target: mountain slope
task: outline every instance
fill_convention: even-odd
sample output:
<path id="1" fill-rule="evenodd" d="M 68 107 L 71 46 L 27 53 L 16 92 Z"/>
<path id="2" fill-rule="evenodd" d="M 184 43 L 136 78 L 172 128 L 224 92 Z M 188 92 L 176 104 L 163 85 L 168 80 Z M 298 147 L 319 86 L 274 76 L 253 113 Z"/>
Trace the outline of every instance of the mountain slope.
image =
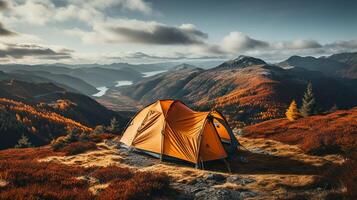
<path id="1" fill-rule="evenodd" d="M 357 77 L 357 52 L 355 53 L 346 53 L 334 54 L 330 56 L 326 57 L 321 57 L 317 58 L 310 56 L 305 57 L 297 56 L 293 56 L 282 62 L 277 65 L 284 67 L 299 67 L 315 71 L 319 71 L 327 75 L 337 77 L 356 79 Z"/>
<path id="2" fill-rule="evenodd" d="M 43 71 L 48 72 L 54 74 L 59 74 L 68 75 L 82 80 L 92 85 L 97 87 L 104 86 L 114 86 L 118 80 L 127 80 L 136 81 L 142 77 L 141 73 L 133 69 L 129 68 L 113 69 L 109 69 L 101 67 L 81 68 L 72 68 L 66 67 L 62 65 L 59 66 L 55 65 L 30 65 L 10 64 L 5 65 L 0 65 L 0 70 L 5 72 L 24 71 L 30 71 L 34 72 L 39 71 Z"/>
<path id="3" fill-rule="evenodd" d="M 292 67 L 300 67 L 309 70 L 318 71 L 322 72 L 326 75 L 337 76 L 339 71 L 346 69 L 350 66 L 349 65 L 337 61 L 322 57 L 321 58 L 317 58 L 310 56 L 305 57 L 297 56 L 293 56 L 278 64 L 281 66 L 286 67 L 294 66 Z"/>
<path id="4" fill-rule="evenodd" d="M 290 144 L 299 145 L 305 152 L 316 154 L 343 153 L 347 153 L 346 150 L 350 151 L 352 147 L 356 152 L 357 140 L 357 107 L 347 110 L 341 110 L 325 115 L 317 115 L 299 119 L 294 121 L 290 121 L 286 119 L 281 119 L 271 120 L 250 126 L 244 128 L 243 131 L 245 137 L 256 138 L 265 138 L 279 141 Z"/>
<path id="5" fill-rule="evenodd" d="M 309 80 L 313 83 L 314 92 L 318 103 L 321 109 L 328 109 L 335 104 L 341 107 L 350 107 L 357 104 L 357 92 L 355 87 L 355 83 L 347 84 L 347 81 L 342 81 L 327 77 L 318 72 L 305 70 L 301 68 L 291 69 L 283 69 L 277 66 L 268 65 L 263 61 L 249 57 L 240 57 L 240 58 L 224 63 L 218 67 L 206 70 L 186 70 L 170 71 L 166 73 L 140 81 L 133 85 L 123 89 L 122 94 L 129 96 L 145 104 L 163 98 L 171 98 L 180 99 L 193 106 L 205 110 L 210 109 L 214 107 L 226 115 L 232 126 L 243 126 L 247 124 L 255 123 L 269 119 L 278 118 L 284 116 L 285 111 L 292 99 L 296 99 L 299 104 Z"/>
<path id="6" fill-rule="evenodd" d="M 351 78 L 357 79 L 357 52 L 353 53 L 345 53 L 335 54 L 328 57 L 328 59 L 337 61 L 349 65 L 349 67 L 341 72 L 342 76 L 346 77 Z"/>
<path id="7" fill-rule="evenodd" d="M 60 86 L 65 86 L 68 88 L 73 88 L 76 92 L 88 95 L 91 95 L 97 93 L 98 91 L 95 87 L 89 84 L 81 79 L 73 77 L 68 75 L 62 74 L 54 74 L 49 72 L 43 71 L 34 71 L 19 70 L 13 72 L 17 74 L 22 74 L 27 76 L 35 76 L 43 78 L 48 80 L 59 85 Z"/>
<path id="8" fill-rule="evenodd" d="M 28 105 L 20 102 L 4 98 L 0 98 L 0 149 L 11 148 L 13 147 L 22 135 L 26 135 L 34 146 L 48 144 L 53 139 L 61 135 L 65 135 L 68 128 L 75 128 L 86 131 L 90 131 L 91 129 L 71 119 L 62 116 L 56 113 L 33 106 Z"/>
<path id="9" fill-rule="evenodd" d="M 5 80 L 0 82 L 0 97 L 18 101 L 52 112 L 56 113 L 79 122 L 87 126 L 92 127 L 102 124 L 108 124 L 110 120 L 114 117 L 118 119 L 121 126 L 125 125 L 127 118 L 122 116 L 115 112 L 107 109 L 96 101 L 87 96 L 75 93 L 69 92 L 62 88 L 52 83 L 41 83 L 37 84 L 14 80 Z"/>

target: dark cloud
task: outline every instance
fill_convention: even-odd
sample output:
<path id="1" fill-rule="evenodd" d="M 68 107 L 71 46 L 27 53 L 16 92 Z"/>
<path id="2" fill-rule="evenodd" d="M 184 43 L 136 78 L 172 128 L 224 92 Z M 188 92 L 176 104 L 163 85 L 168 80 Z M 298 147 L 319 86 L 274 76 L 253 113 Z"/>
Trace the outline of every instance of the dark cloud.
<path id="1" fill-rule="evenodd" d="M 9 36 L 16 35 L 16 33 L 9 30 L 5 28 L 1 22 L 0 23 L 0 36 Z"/>
<path id="2" fill-rule="evenodd" d="M 124 38 L 125 42 L 152 44 L 168 45 L 173 44 L 200 44 L 205 43 L 202 41 L 208 37 L 208 35 L 201 31 L 194 28 L 183 28 L 161 25 L 155 25 L 152 30 L 142 29 L 138 29 L 138 27 L 133 28 L 127 27 L 110 27 L 109 30 L 114 33 L 118 35 L 119 38 Z"/>
<path id="3" fill-rule="evenodd" d="M 20 59 L 26 57 L 35 57 L 41 59 L 48 59 L 52 60 L 59 59 L 66 59 L 71 58 L 71 53 L 74 51 L 66 49 L 62 49 L 58 51 L 56 51 L 50 48 L 34 44 L 5 44 L 6 48 L 2 49 L 0 49 L 0 58 L 5 58 L 12 57 L 10 58 Z"/>
<path id="4" fill-rule="evenodd" d="M 141 52 L 136 52 L 127 55 L 121 56 L 115 56 L 107 57 L 105 58 L 112 59 L 121 59 L 119 60 L 126 59 L 137 59 L 156 60 L 187 60 L 206 59 L 221 59 L 226 57 L 220 56 L 192 56 L 191 54 L 187 54 L 176 52 L 174 55 L 162 56 L 153 55 Z"/>

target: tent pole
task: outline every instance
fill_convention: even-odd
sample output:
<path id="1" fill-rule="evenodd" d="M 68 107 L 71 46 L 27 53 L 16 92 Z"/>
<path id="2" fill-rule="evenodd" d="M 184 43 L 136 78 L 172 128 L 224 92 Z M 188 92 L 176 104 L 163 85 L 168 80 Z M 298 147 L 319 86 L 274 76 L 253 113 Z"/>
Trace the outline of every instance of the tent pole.
<path id="1" fill-rule="evenodd" d="M 161 143 L 161 147 L 160 162 L 164 161 L 163 160 L 163 150 L 164 144 L 163 146 L 164 142 L 164 131 L 161 131 L 162 136 Z"/>
<path id="2" fill-rule="evenodd" d="M 230 165 L 224 157 L 223 160 L 226 165 L 228 172 L 231 173 L 231 170 Z"/>

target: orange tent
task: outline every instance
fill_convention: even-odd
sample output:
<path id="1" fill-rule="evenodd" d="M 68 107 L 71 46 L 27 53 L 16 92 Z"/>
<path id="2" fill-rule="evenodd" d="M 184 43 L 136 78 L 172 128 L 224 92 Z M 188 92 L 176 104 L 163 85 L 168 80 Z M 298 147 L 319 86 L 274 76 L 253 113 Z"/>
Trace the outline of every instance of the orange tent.
<path id="1" fill-rule="evenodd" d="M 180 101 L 176 100 L 159 100 L 144 108 L 135 115 L 127 127 L 120 141 L 126 146 L 155 155 L 160 156 L 161 160 L 164 156 L 172 157 L 191 162 L 197 164 L 201 162 L 227 158 L 227 153 L 222 143 L 223 142 L 231 144 L 232 149 L 236 149 L 238 142 L 234 136 L 226 121 L 222 115 L 216 111 L 208 112 L 196 112 L 192 110 Z"/>

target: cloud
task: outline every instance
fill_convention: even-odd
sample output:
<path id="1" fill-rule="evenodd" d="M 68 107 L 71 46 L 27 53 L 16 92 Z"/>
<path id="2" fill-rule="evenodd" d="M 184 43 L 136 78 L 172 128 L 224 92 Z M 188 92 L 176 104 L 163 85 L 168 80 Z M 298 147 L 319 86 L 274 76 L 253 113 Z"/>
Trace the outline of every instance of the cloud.
<path id="1" fill-rule="evenodd" d="M 240 32 L 232 32 L 230 33 L 222 39 L 222 49 L 228 52 L 240 52 L 255 49 L 259 49 L 268 48 L 270 44 L 264 41 L 253 39 L 244 34 Z"/>
<path id="2" fill-rule="evenodd" d="M 25 22 L 36 25 L 45 25 L 51 22 L 57 21 L 61 22 L 73 20 L 77 20 L 91 25 L 93 21 L 104 20 L 107 16 L 107 9 L 116 9 L 113 13 L 120 13 L 124 10 L 131 11 L 136 11 L 145 14 L 149 14 L 153 12 L 151 4 L 141 0 L 93 0 L 89 1 L 79 0 L 27 0 L 25 1 L 15 1 L 9 4 L 9 7 L 11 11 L 7 17 L 11 20 L 17 22 Z M 0 7 L 1 9 L 1 2 Z"/>
<path id="3" fill-rule="evenodd" d="M 0 23 L 0 36 L 11 36 L 16 35 L 16 33 L 5 28 L 1 22 Z"/>
<path id="4" fill-rule="evenodd" d="M 324 46 L 327 48 L 329 48 L 333 50 L 338 50 L 342 49 L 355 50 L 357 49 L 357 39 L 353 40 L 343 41 L 336 41 L 332 43 L 329 43 Z"/>
<path id="5" fill-rule="evenodd" d="M 73 51 L 68 49 L 62 48 L 58 49 L 54 49 L 36 44 L 1 44 L 0 47 L 0 58 L 17 59 L 21 59 L 26 57 L 30 57 L 40 59 L 54 60 L 61 59 L 67 59 L 71 58 L 71 54 Z"/>
<path id="6" fill-rule="evenodd" d="M 178 27 L 174 26 L 170 26 L 153 21 L 147 21 L 123 19 L 118 19 L 93 24 L 93 30 L 88 32 L 78 29 L 66 30 L 67 34 L 79 37 L 86 43 L 129 43 L 144 44 L 167 45 L 180 45 L 203 44 L 204 40 L 208 38 L 208 35 L 191 24 L 184 24 Z"/>
<path id="7" fill-rule="evenodd" d="M 323 46 L 316 41 L 314 40 L 307 40 L 297 39 L 297 40 L 286 42 L 281 42 L 273 43 L 271 44 L 272 48 L 277 49 L 303 49 L 316 48 L 320 48 Z"/>

